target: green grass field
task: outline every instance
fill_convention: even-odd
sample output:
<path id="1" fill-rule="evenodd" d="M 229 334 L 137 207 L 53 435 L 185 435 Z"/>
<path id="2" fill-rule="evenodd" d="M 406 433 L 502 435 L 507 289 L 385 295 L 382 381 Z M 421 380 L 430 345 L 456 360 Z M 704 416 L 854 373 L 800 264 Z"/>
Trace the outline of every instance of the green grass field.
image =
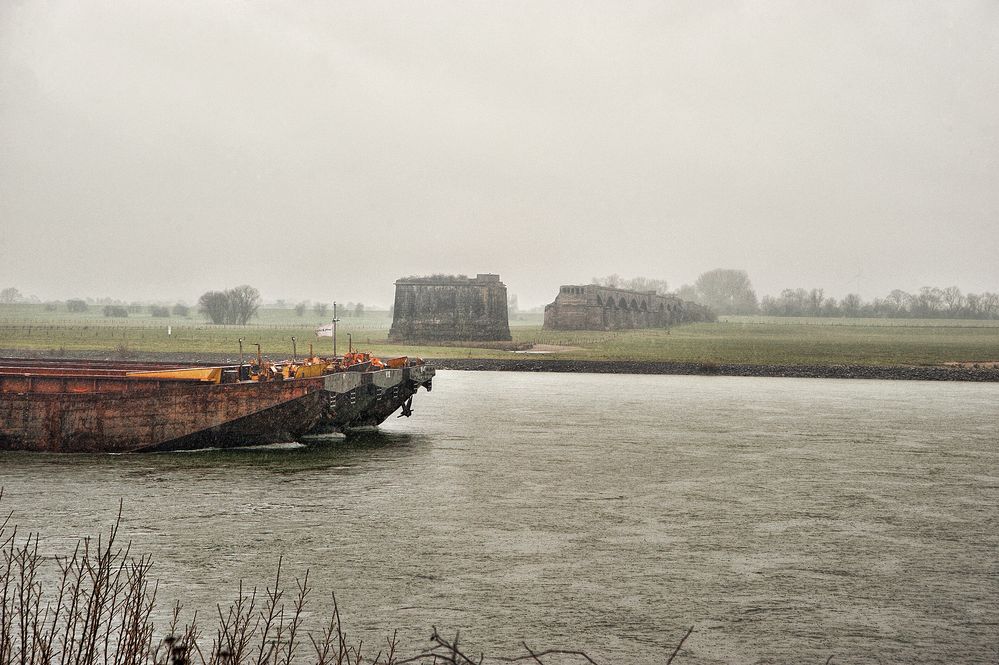
<path id="1" fill-rule="evenodd" d="M 533 359 L 547 358 L 764 364 L 826 364 L 933 365 L 949 362 L 999 362 L 999 321 L 977 321 L 730 317 L 720 322 L 679 326 L 669 330 L 637 330 L 610 332 L 542 330 L 538 315 L 528 315 L 510 325 L 515 344 L 521 347 L 536 344 L 573 347 L 573 351 L 529 356 Z M 216 326 L 205 323 L 200 317 L 159 319 L 142 313 L 123 319 L 105 319 L 96 306 L 84 314 L 72 315 L 62 311 L 47 311 L 40 305 L 0 305 L 0 348 L 57 354 L 96 350 L 121 355 L 149 352 L 235 354 L 242 336 L 246 353 L 255 353 L 254 343 L 260 343 L 265 354 L 275 358 L 291 355 L 291 337 L 296 336 L 299 354 L 307 352 L 310 341 L 321 354 L 332 352 L 332 339 L 315 337 L 314 328 L 324 322 L 310 311 L 298 318 L 292 310 L 265 309 L 250 326 Z M 391 320 L 386 312 L 373 312 L 361 318 L 343 317 L 339 326 L 339 351 L 346 348 L 349 333 L 356 347 L 384 356 L 405 355 L 462 358 L 501 358 L 522 357 L 508 350 L 457 346 L 411 346 L 387 344 L 386 337 Z"/>

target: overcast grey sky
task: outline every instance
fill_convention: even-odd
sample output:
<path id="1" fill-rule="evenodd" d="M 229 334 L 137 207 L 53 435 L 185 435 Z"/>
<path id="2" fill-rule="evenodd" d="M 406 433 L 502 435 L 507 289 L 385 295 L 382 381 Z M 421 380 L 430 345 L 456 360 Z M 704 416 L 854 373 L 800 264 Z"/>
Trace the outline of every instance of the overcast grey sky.
<path id="1" fill-rule="evenodd" d="M 714 267 L 745 268 L 761 296 L 789 286 L 824 287 L 831 295 L 882 295 L 892 288 L 957 285 L 966 291 L 999 290 L 999 2 L 542 2 L 125 2 L 4 0 L 0 5 L 0 283 L 46 299 L 80 296 L 195 300 L 204 290 L 250 283 L 267 298 L 303 298 L 391 304 L 394 279 L 408 274 L 498 272 L 524 307 L 552 301 L 559 286 L 613 273 L 668 279 L 675 288 Z"/>

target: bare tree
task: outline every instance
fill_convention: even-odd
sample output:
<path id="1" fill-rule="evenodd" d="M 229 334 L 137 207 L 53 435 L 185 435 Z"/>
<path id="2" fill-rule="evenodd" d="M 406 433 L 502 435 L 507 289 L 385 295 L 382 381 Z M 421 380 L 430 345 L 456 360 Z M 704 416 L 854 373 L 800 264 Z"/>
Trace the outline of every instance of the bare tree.
<path id="1" fill-rule="evenodd" d="M 250 318 L 257 314 L 261 301 L 260 292 L 256 289 L 248 285 L 242 285 L 226 291 L 229 301 L 229 309 L 232 315 L 232 322 L 241 325 L 246 325 Z"/>
<path id="2" fill-rule="evenodd" d="M 324 302 L 318 302 L 313 305 L 313 310 L 317 317 L 321 318 L 325 317 L 328 311 L 329 306 Z"/>
<path id="3" fill-rule="evenodd" d="M 810 314 L 813 316 L 818 316 L 821 314 L 822 306 L 824 299 L 824 290 L 820 288 L 813 288 L 809 294 L 809 304 Z"/>
<path id="4" fill-rule="evenodd" d="M 227 316 L 228 298 L 225 292 L 219 291 L 210 291 L 205 293 L 200 297 L 198 302 L 199 310 L 210 319 L 213 324 L 222 324 L 227 323 Z"/>
<path id="5" fill-rule="evenodd" d="M 857 294 L 850 293 L 843 298 L 840 305 L 843 315 L 849 317 L 855 317 L 860 315 L 861 309 L 863 303 L 861 297 Z"/>
<path id="6" fill-rule="evenodd" d="M 982 315 L 988 318 L 999 318 L 999 293 L 986 292 L 979 295 L 979 307 Z"/>
<path id="7" fill-rule="evenodd" d="M 697 289 L 692 285 L 684 284 L 677 291 L 677 296 L 683 300 L 692 301 L 697 301 Z"/>
<path id="8" fill-rule="evenodd" d="M 964 296 L 961 292 L 959 288 L 954 286 L 943 289 L 942 296 L 943 303 L 949 316 L 955 316 L 964 308 L 966 301 Z"/>
<path id="9" fill-rule="evenodd" d="M 616 273 L 603 278 L 595 277 L 592 279 L 592 283 L 594 284 L 611 288 L 621 288 L 621 277 Z"/>
<path id="10" fill-rule="evenodd" d="M 743 270 L 727 269 L 717 269 L 703 273 L 698 277 L 694 286 L 697 295 L 695 301 L 709 307 L 719 314 L 752 314 L 757 312 L 759 308 L 757 297 L 747 273 Z"/>
<path id="11" fill-rule="evenodd" d="M 893 289 L 883 301 L 888 315 L 901 315 L 906 311 L 910 304 L 912 297 L 907 293 L 899 289 Z"/>
<path id="12" fill-rule="evenodd" d="M 215 324 L 229 324 L 246 325 L 250 318 L 257 314 L 261 300 L 258 290 L 248 285 L 242 285 L 237 287 L 223 291 L 210 291 L 203 294 L 199 299 L 199 309 L 204 314 Z"/>
<path id="13" fill-rule="evenodd" d="M 19 302 L 23 297 L 18 288 L 11 287 L 0 290 L 0 303 L 5 304 L 11 304 Z"/>

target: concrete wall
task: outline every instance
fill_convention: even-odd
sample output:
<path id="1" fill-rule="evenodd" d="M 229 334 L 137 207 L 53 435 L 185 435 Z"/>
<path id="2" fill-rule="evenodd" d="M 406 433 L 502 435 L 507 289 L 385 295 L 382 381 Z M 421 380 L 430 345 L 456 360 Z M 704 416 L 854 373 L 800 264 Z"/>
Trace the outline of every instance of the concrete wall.
<path id="1" fill-rule="evenodd" d="M 389 333 L 389 341 L 511 341 L 508 318 L 506 287 L 495 274 L 480 274 L 475 277 L 405 278 L 397 281 L 393 323 Z"/>
<path id="2" fill-rule="evenodd" d="M 685 322 L 715 320 L 714 314 L 707 308 L 671 295 L 661 296 L 652 291 L 640 292 L 593 285 L 562 285 L 554 302 L 545 307 L 544 328 L 554 330 L 608 330 L 642 328 L 663 328 Z"/>

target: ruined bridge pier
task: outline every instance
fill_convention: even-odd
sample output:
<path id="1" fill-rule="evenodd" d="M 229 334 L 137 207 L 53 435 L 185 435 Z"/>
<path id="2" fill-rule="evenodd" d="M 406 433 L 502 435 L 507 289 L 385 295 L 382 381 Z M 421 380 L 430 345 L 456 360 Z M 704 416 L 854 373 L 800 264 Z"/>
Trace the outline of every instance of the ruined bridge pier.
<path id="1" fill-rule="evenodd" d="M 610 330 L 648 328 L 666 328 L 680 323 L 713 320 L 714 316 L 707 308 L 671 295 L 660 295 L 653 291 L 642 292 L 592 285 L 562 285 L 554 302 L 545 307 L 544 328 L 554 330 Z"/>
<path id="2" fill-rule="evenodd" d="M 393 321 L 389 334 L 389 340 L 395 342 L 482 341 L 511 341 L 506 287 L 500 280 L 499 274 L 484 273 L 474 277 L 442 275 L 397 279 Z"/>

